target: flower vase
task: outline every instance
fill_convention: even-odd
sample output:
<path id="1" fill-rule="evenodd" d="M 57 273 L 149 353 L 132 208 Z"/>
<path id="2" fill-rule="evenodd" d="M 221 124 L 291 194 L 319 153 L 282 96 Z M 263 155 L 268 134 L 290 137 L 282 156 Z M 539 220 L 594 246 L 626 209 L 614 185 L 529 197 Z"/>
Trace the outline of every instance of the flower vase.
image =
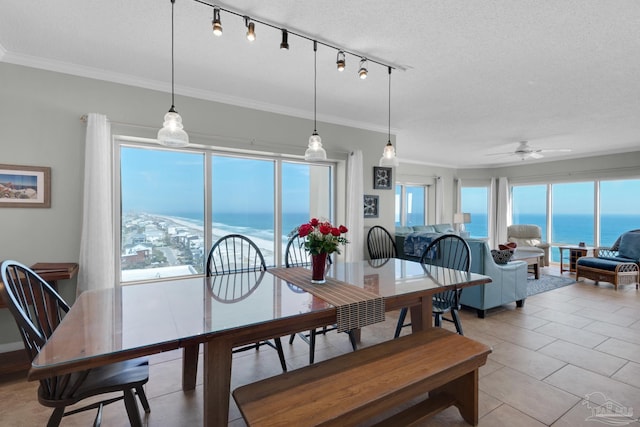
<path id="1" fill-rule="evenodd" d="M 325 277 L 326 269 L 327 253 L 322 253 L 315 255 L 311 255 L 312 277 L 311 283 L 318 284 L 322 284 L 326 282 Z"/>

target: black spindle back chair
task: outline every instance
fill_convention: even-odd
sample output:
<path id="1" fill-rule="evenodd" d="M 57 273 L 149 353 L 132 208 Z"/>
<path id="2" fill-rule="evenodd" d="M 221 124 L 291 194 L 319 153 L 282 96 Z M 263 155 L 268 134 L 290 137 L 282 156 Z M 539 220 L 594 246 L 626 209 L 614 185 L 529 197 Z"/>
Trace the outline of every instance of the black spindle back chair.
<path id="1" fill-rule="evenodd" d="M 128 361 L 115 363 L 79 372 L 42 379 L 38 392 L 38 400 L 42 405 L 55 408 L 48 422 L 48 427 L 58 426 L 63 416 L 70 415 L 124 399 L 126 408 L 131 426 L 142 426 L 135 396 L 136 392 L 146 413 L 150 411 L 147 399 L 142 386 L 148 381 L 148 361 L 145 357 Z M 30 360 L 34 360 L 69 310 L 69 306 L 51 286 L 30 268 L 16 261 L 7 260 L 0 265 L 1 278 L 0 295 L 4 300 L 15 320 Z M 65 408 L 89 397 L 121 391 L 123 396 L 109 398 L 65 413 Z"/>
<path id="2" fill-rule="evenodd" d="M 466 241 L 457 235 L 449 234 L 445 234 L 433 240 L 425 249 L 420 262 L 428 268 L 429 266 L 440 267 L 469 272 L 471 263 L 470 249 Z M 459 303 L 462 289 L 445 291 L 441 292 L 433 296 L 433 313 L 435 320 L 434 325 L 440 328 L 442 320 L 450 321 L 454 323 L 458 334 L 463 335 L 462 327 L 458 312 L 460 305 Z M 403 308 L 400 314 L 394 336 L 396 339 L 400 334 L 401 328 L 411 324 L 404 324 L 408 308 Z M 442 316 L 448 312 L 451 312 L 452 320 Z"/>
<path id="3" fill-rule="evenodd" d="M 395 258 L 397 257 L 397 252 L 394 239 L 388 231 L 384 227 L 376 225 L 370 228 L 367 237 L 367 246 L 370 259 Z"/>

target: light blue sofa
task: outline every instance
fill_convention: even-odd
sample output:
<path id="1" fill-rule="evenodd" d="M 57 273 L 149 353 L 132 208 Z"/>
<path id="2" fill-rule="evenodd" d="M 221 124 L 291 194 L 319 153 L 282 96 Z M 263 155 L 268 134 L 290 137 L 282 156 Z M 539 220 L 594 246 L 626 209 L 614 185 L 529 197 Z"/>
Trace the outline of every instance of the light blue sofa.
<path id="1" fill-rule="evenodd" d="M 472 260 L 471 267 L 471 272 L 487 275 L 492 279 L 492 283 L 465 288 L 462 293 L 460 303 L 464 306 L 476 308 L 478 317 L 484 318 L 488 309 L 515 302 L 521 308 L 527 295 L 527 263 L 523 261 L 511 261 L 505 265 L 495 264 L 487 242 L 468 240 L 471 251 Z"/>

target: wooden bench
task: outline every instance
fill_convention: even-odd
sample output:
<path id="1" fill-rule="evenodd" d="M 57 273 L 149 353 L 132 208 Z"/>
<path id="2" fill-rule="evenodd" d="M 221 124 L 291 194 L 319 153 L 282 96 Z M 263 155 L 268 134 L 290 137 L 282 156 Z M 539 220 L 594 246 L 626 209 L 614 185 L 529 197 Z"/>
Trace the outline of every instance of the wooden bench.
<path id="1" fill-rule="evenodd" d="M 260 381 L 237 388 L 233 396 L 248 426 L 345 426 L 371 424 L 390 426 L 410 425 L 453 405 L 457 406 L 463 418 L 472 425 L 478 425 L 478 368 L 485 364 L 491 349 L 485 345 L 441 328 L 430 328 L 429 330 L 418 332 Z"/>

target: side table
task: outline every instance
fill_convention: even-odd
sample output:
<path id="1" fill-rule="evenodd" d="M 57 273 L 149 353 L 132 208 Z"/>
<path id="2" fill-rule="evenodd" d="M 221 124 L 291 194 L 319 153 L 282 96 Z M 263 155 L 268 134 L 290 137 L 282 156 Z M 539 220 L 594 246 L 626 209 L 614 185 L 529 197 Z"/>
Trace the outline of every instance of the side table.
<path id="1" fill-rule="evenodd" d="M 40 262 L 32 265 L 30 268 L 46 281 L 58 292 L 57 283 L 58 280 L 64 280 L 73 278 L 78 273 L 79 265 L 76 263 L 50 263 Z M 7 307 L 3 300 L 0 298 L 0 309 Z"/>
<path id="2" fill-rule="evenodd" d="M 560 254 L 560 273 L 567 271 L 571 273 L 576 273 L 576 262 L 580 257 L 587 256 L 588 251 L 595 249 L 590 246 L 568 245 L 562 245 L 558 247 Z M 565 263 L 565 258 L 564 251 L 568 251 L 568 256 L 567 263 Z"/>

